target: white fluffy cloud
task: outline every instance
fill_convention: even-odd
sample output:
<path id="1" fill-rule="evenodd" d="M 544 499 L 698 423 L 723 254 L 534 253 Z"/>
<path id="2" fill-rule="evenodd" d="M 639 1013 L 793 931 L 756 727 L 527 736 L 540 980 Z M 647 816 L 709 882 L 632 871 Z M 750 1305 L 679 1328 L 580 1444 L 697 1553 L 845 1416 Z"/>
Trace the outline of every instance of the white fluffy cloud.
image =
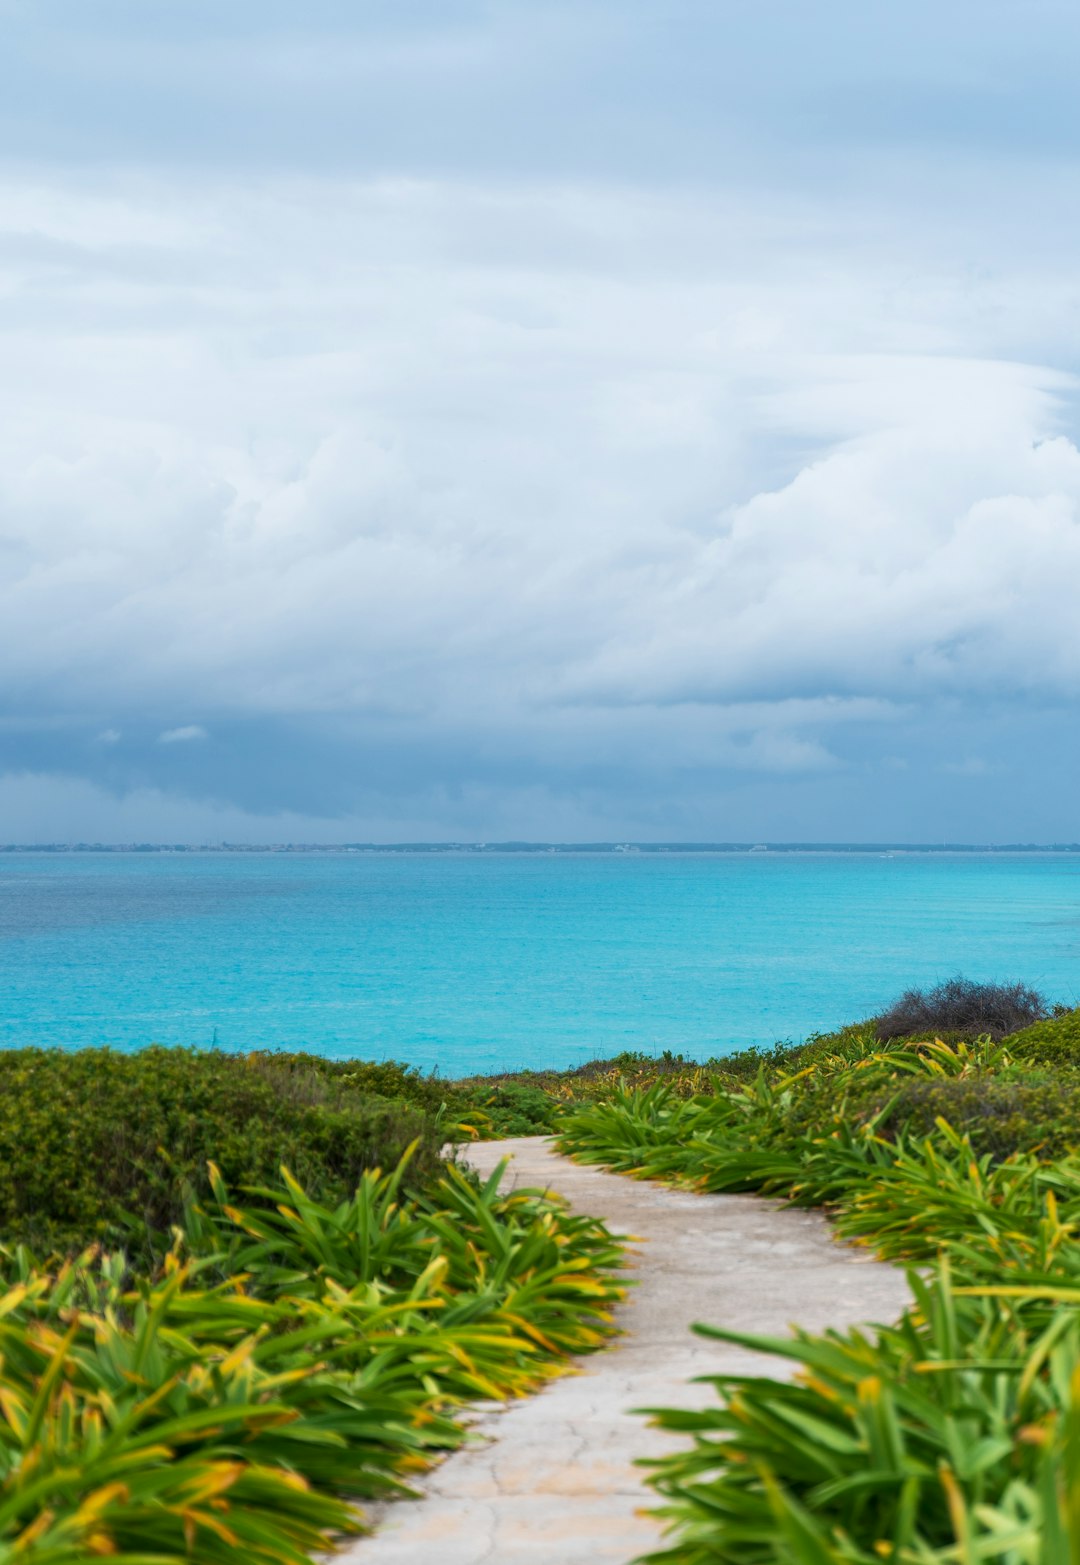
<path id="1" fill-rule="evenodd" d="M 911 702 L 1009 692 L 1056 699 L 1080 694 L 1080 630 L 1073 597 L 1080 566 L 1080 455 L 1066 432 L 1071 386 L 1045 312 L 1048 293 L 1071 321 L 1077 285 L 1016 250 L 975 278 L 944 217 L 935 242 L 904 238 L 902 213 L 871 241 L 857 224 L 812 222 L 796 198 L 575 188 L 274 179 L 258 184 L 34 181 L 12 175 L 1 194 L 7 232 L 0 239 L 0 669 L 13 711 L 96 714 L 96 723 L 151 722 L 163 741 L 194 740 L 229 717 L 358 716 L 446 740 L 513 735 L 545 757 L 587 752 L 650 769 L 658 743 L 672 763 L 811 774 L 836 765 L 825 735 L 841 726 L 889 720 Z M 1017 312 L 1039 291 L 1023 361 L 1016 356 Z"/>

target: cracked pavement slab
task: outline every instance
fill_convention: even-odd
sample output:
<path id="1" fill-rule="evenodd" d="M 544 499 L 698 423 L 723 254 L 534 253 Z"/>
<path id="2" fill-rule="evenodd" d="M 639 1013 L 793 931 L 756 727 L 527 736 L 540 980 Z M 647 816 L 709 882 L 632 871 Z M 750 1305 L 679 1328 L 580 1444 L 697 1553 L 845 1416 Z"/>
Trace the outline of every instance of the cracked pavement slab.
<path id="1" fill-rule="evenodd" d="M 711 1400 L 711 1388 L 693 1384 L 695 1375 L 749 1371 L 784 1377 L 791 1365 L 691 1334 L 695 1321 L 781 1336 L 794 1324 L 814 1330 L 894 1319 L 909 1298 L 902 1273 L 836 1241 L 821 1213 L 787 1208 L 753 1195 L 696 1195 L 578 1165 L 554 1152 L 545 1138 L 518 1138 L 470 1147 L 468 1160 L 485 1176 L 509 1156 L 507 1180 L 516 1186 L 550 1188 L 580 1211 L 604 1218 L 614 1232 L 636 1235 L 630 1258 L 635 1285 L 617 1315 L 623 1333 L 608 1349 L 578 1360 L 579 1373 L 563 1376 L 527 1400 L 479 1411 L 471 1424 L 473 1443 L 448 1458 L 416 1485 L 426 1497 L 371 1507 L 374 1534 L 354 1541 L 334 1559 L 341 1565 L 626 1565 L 659 1544 L 660 1524 L 642 1510 L 656 1501 L 635 1461 L 669 1452 L 679 1438 L 654 1429 L 632 1410 L 655 1405 L 697 1407 Z"/>

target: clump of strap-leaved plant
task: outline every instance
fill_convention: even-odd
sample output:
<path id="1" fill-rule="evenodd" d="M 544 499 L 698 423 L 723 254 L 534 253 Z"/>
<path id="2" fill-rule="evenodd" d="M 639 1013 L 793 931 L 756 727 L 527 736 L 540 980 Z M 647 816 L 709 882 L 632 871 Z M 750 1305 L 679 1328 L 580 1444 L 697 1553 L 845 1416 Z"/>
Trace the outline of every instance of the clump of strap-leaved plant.
<path id="1" fill-rule="evenodd" d="M 609 1334 L 621 1249 L 603 1225 L 534 1190 L 501 1194 L 497 1176 L 478 1184 L 453 1167 L 407 1194 L 406 1178 L 415 1149 L 408 1149 L 392 1171 L 366 1170 L 345 1200 L 321 1203 L 286 1171 L 264 1186 L 232 1190 L 211 1163 L 205 1195 L 189 1193 L 185 1214 L 153 1272 L 133 1271 L 128 1257 L 92 1246 L 57 1263 L 39 1263 L 22 1244 L 0 1252 L 0 1563 L 71 1565 L 101 1556 L 130 1565 L 166 1565 L 170 1561 L 302 1565 L 363 1524 L 362 1500 L 408 1492 L 411 1476 L 462 1441 L 462 1404 L 523 1395 L 563 1368 L 568 1356 L 601 1346 Z"/>
<path id="2" fill-rule="evenodd" d="M 650 1560 L 665 1565 L 901 1565 L 1077 1565 L 1080 1549 L 1080 1016 L 1071 1012 L 1006 1037 L 878 1039 L 873 1023 L 818 1041 L 741 1082 L 720 1074 L 698 1095 L 682 1098 L 660 1084 L 578 1107 L 561 1125 L 561 1146 L 581 1160 L 703 1191 L 755 1191 L 829 1209 L 840 1235 L 910 1268 L 911 1303 L 899 1321 L 874 1328 L 769 1339 L 700 1326 L 703 1335 L 785 1356 L 795 1364 L 794 1378 L 780 1382 L 762 1374 L 715 1376 L 716 1400 L 704 1410 L 652 1409 L 660 1425 L 690 1437 L 679 1451 L 651 1465 L 668 1538 Z"/>

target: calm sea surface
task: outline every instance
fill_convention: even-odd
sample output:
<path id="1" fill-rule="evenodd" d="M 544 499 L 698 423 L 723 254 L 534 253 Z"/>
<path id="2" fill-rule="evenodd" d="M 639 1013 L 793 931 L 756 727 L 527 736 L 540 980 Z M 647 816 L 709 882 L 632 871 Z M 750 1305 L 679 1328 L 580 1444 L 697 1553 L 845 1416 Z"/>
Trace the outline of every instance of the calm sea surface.
<path id="1" fill-rule="evenodd" d="M 1080 1003 L 1080 855 L 880 854 L 746 855 L 33 855 L 0 855 L 0 1044 L 135 1047 L 151 1043 L 306 1049 L 337 1057 L 398 1058 L 446 1074 L 520 1066 L 562 1066 L 625 1049 L 683 1051 L 699 1057 L 801 1036 L 873 1012 L 906 987 L 954 975 L 1025 980 L 1057 999 Z"/>

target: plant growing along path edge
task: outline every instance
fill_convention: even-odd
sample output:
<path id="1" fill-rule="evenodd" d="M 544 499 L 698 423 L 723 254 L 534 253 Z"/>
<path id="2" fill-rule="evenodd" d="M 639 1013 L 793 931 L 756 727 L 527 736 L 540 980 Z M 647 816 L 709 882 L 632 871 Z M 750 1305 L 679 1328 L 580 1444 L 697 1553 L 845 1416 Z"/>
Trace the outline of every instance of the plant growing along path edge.
<path id="1" fill-rule="evenodd" d="M 336 1559 L 339 1565 L 625 1565 L 661 1542 L 660 1525 L 641 1510 L 657 1501 L 635 1460 L 671 1451 L 674 1437 L 654 1429 L 632 1409 L 651 1406 L 702 1406 L 714 1395 L 710 1387 L 692 1384 L 696 1375 L 764 1369 L 778 1378 L 790 1372 L 790 1365 L 691 1334 L 696 1321 L 750 1332 L 783 1334 L 793 1323 L 813 1331 L 894 1319 L 909 1299 L 902 1272 L 835 1241 L 821 1212 L 796 1209 L 753 1195 L 697 1195 L 579 1165 L 555 1153 L 545 1138 L 517 1138 L 472 1146 L 467 1158 L 484 1176 L 510 1156 L 507 1178 L 518 1186 L 550 1188 L 569 1200 L 575 1209 L 606 1219 L 613 1232 L 634 1235 L 630 1298 L 617 1317 L 624 1335 L 530 1399 L 479 1413 L 473 1425 L 476 1443 L 451 1456 L 418 1484 L 426 1498 L 374 1508 L 375 1534 L 352 1542 Z"/>

